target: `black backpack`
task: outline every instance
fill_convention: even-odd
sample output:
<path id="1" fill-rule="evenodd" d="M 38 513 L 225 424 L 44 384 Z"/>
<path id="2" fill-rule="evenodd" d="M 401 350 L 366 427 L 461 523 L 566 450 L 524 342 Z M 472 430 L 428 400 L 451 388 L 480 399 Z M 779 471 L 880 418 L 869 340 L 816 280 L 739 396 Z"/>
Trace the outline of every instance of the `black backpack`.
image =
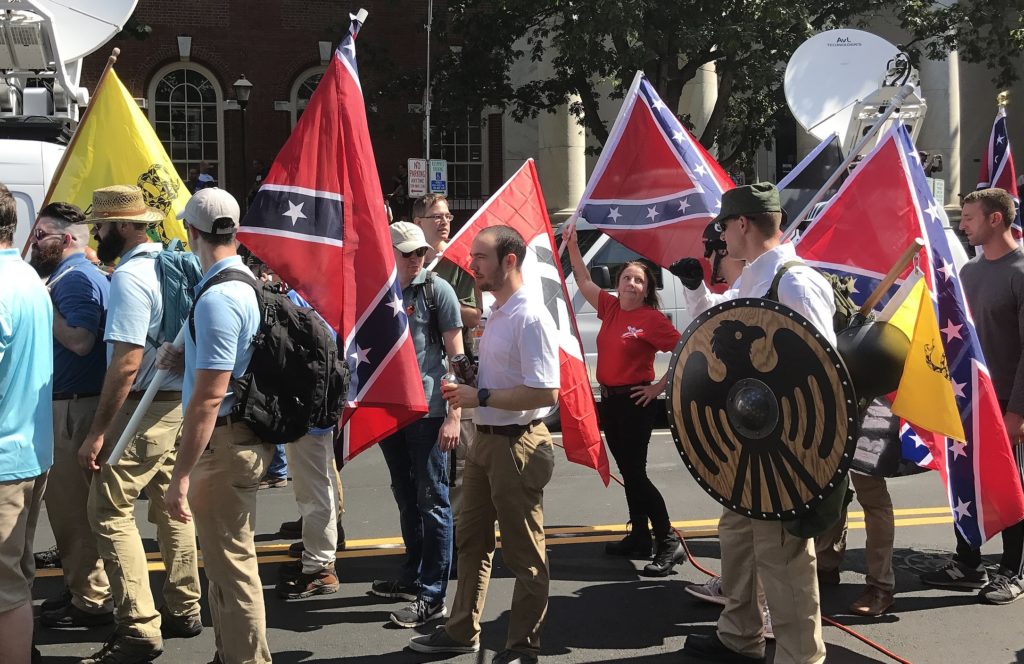
<path id="1" fill-rule="evenodd" d="M 232 379 L 236 400 L 232 415 L 244 421 L 263 441 L 276 444 L 294 442 L 315 428 L 330 428 L 337 424 L 343 408 L 349 384 L 349 368 L 341 358 L 332 332 L 313 309 L 296 306 L 276 283 L 261 284 L 240 270 L 225 269 L 210 279 L 196 296 L 195 302 L 212 286 L 231 281 L 241 281 L 251 286 L 256 293 L 260 312 L 260 326 L 253 340 L 254 348 L 252 358 L 243 376 Z M 195 341 L 194 302 L 189 315 L 189 329 Z"/>
<path id="2" fill-rule="evenodd" d="M 854 291 L 854 280 L 851 276 L 843 278 L 833 274 L 819 270 L 801 261 L 791 261 L 782 265 L 776 273 L 769 289 L 764 298 L 778 302 L 778 289 L 782 278 L 789 269 L 796 266 L 802 266 L 811 267 L 828 281 L 832 288 L 835 311 L 833 319 L 833 328 L 836 333 L 848 328 L 859 308 L 853 300 L 851 296 Z"/>
<path id="3" fill-rule="evenodd" d="M 442 353 L 445 353 L 439 324 L 438 313 L 438 309 L 435 296 L 435 280 L 436 276 L 433 272 L 427 271 L 424 281 L 414 286 L 417 295 L 422 293 L 429 317 L 428 324 L 428 343 L 432 344 L 442 344 Z"/>

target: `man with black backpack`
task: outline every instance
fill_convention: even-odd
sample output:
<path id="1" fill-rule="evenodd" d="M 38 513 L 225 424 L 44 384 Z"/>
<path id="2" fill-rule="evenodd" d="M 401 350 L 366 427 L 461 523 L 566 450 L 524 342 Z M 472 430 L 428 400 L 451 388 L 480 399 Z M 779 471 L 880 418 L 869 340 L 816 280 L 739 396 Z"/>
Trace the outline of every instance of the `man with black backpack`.
<path id="1" fill-rule="evenodd" d="M 240 215 L 238 203 L 227 191 L 208 187 L 194 194 L 179 217 L 186 225 L 190 243 L 201 262 L 204 272 L 187 326 L 183 352 L 165 343 L 158 366 L 184 372 L 182 395 L 184 418 L 181 447 L 165 500 L 166 508 L 172 518 L 186 524 L 194 518 L 208 580 L 208 596 L 216 635 L 217 651 L 215 661 L 261 664 L 272 662 L 266 635 L 266 620 L 254 540 L 256 493 L 273 450 L 233 409 L 240 396 L 237 381 L 247 372 L 255 347 L 254 338 L 260 330 L 261 311 L 258 282 L 237 254 L 235 240 Z"/>
<path id="2" fill-rule="evenodd" d="M 182 423 L 181 378 L 172 378 L 162 386 L 135 436 L 116 465 L 104 462 L 157 371 L 154 365 L 159 343 L 164 340 L 165 323 L 174 322 L 180 328 L 183 313 L 170 310 L 185 284 L 168 282 L 170 261 L 162 258 L 162 244 L 150 241 L 146 227 L 164 219 L 164 213 L 147 206 L 139 187 L 115 185 L 94 191 L 88 223 L 93 223 L 98 255 L 105 263 L 120 260 L 111 280 L 104 339 L 108 345 L 108 366 L 91 428 L 78 453 L 81 466 L 98 474 L 91 483 L 88 513 L 110 584 L 118 627 L 99 652 L 81 661 L 85 664 L 147 662 L 162 653 L 162 636 L 190 637 L 201 633 L 200 591 L 194 528 L 168 518 L 162 504 L 171 478 Z M 163 590 L 164 606 L 158 611 L 150 590 L 148 560 L 134 519 L 135 504 L 144 489 L 150 502 L 149 519 L 156 524 L 161 553 L 167 572 Z"/>

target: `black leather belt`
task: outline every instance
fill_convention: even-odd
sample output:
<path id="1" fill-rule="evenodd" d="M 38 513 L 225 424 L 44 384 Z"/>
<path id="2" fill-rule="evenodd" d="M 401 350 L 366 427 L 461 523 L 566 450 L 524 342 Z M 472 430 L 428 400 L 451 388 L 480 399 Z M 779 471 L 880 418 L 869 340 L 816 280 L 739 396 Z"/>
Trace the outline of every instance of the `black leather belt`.
<path id="1" fill-rule="evenodd" d="M 525 425 L 519 425 L 515 424 L 509 425 L 475 425 L 477 431 L 483 433 L 491 435 L 510 436 L 519 436 L 531 430 L 542 423 L 541 419 L 536 419 Z"/>
<path id="2" fill-rule="evenodd" d="M 626 395 L 631 395 L 634 389 L 638 387 L 645 387 L 650 385 L 650 382 L 649 382 L 632 385 L 622 386 L 610 386 L 600 385 L 600 392 L 603 398 L 604 397 Z"/>
<path id="3" fill-rule="evenodd" d="M 54 392 L 51 399 L 55 401 L 70 400 L 74 400 L 99 396 L 98 392 L 79 393 L 69 392 Z"/>

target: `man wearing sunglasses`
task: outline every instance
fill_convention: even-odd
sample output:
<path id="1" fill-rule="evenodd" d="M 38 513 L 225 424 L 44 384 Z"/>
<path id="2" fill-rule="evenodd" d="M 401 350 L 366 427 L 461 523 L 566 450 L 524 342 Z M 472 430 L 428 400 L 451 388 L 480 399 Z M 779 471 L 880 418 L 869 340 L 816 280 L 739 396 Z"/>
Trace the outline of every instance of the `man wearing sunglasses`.
<path id="1" fill-rule="evenodd" d="M 448 408 L 441 394 L 442 376 L 446 373 L 442 358 L 462 353 L 462 321 L 455 292 L 449 284 L 422 269 L 429 247 L 419 226 L 406 222 L 396 222 L 390 229 L 399 282 L 428 405 L 427 415 L 381 441 L 380 446 L 390 471 L 392 489 L 400 514 L 400 524 L 406 552 L 398 579 L 373 581 L 370 592 L 380 597 L 409 600 L 410 605 L 391 614 L 391 621 L 400 627 L 416 627 L 447 615 L 445 600 L 451 564 L 453 537 L 453 523 L 448 490 L 448 453 L 458 443 L 460 432 L 460 409 Z"/>
<path id="2" fill-rule="evenodd" d="M 86 508 L 94 473 L 79 467 L 78 452 L 92 424 L 106 370 L 106 347 L 102 340 L 109 294 L 109 281 L 85 256 L 90 234 L 84 216 L 77 206 L 64 203 L 51 203 L 41 210 L 32 236 L 30 264 L 45 281 L 54 306 L 53 344 L 54 366 L 53 399 L 54 437 L 54 462 L 49 475 L 49 488 L 44 497 L 48 517 L 60 554 L 66 588 L 62 595 L 43 601 L 40 622 L 47 627 L 92 627 L 114 623 L 113 608 L 109 583 L 100 558 Z"/>

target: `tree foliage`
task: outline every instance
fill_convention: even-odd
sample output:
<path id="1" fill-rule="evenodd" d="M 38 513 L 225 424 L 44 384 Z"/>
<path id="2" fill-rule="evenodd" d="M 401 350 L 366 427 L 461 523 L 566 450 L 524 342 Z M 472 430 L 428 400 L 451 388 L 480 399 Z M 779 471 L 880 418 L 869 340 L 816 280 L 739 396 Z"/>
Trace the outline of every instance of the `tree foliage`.
<path id="1" fill-rule="evenodd" d="M 569 104 L 571 112 L 601 145 L 605 143 L 612 118 L 601 115 L 600 100 L 605 94 L 621 98 L 637 70 L 643 70 L 671 109 L 677 107 L 684 85 L 698 74 L 701 67 L 713 64 L 718 78 L 718 96 L 710 118 L 698 139 L 707 147 L 717 144 L 723 166 L 750 164 L 759 147 L 771 144 L 778 120 L 787 112 L 782 87 L 784 66 L 795 49 L 814 33 L 838 27 L 858 27 L 877 20 L 898 25 L 911 37 L 904 46 L 915 62 L 923 56 L 941 59 L 952 49 L 959 49 L 961 60 L 988 65 L 996 84 L 1012 83 L 1018 74 L 1015 68 L 1024 44 L 1023 0 L 968 0 L 947 6 L 930 0 L 676 0 L 452 0 L 445 26 L 449 43 L 462 45 L 443 56 L 435 83 L 437 110 L 443 115 L 478 113 L 487 107 L 507 108 L 517 121 Z M 513 69 L 528 70 L 531 65 L 536 71 L 513 76 Z"/>

